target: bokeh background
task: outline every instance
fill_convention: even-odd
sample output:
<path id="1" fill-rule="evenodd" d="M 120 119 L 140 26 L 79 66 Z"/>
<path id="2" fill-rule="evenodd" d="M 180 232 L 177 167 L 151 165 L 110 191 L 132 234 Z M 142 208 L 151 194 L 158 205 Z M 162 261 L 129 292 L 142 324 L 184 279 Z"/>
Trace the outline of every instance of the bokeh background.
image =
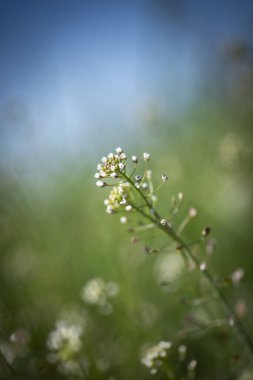
<path id="1" fill-rule="evenodd" d="M 184 232 L 188 241 L 197 238 L 204 227 L 211 226 L 217 249 L 208 259 L 213 272 L 234 305 L 241 305 L 245 328 L 253 335 L 252 312 L 253 271 L 252 266 L 252 181 L 253 48 L 252 43 L 253 5 L 251 1 L 150 0 L 122 1 L 2 0 L 0 4 L 0 46 L 1 58 L 0 97 L 0 147 L 1 151 L 0 210 L 0 348 L 3 356 L 19 375 L 27 379 L 71 379 L 75 377 L 49 360 L 48 336 L 55 327 L 56 321 L 78 315 L 84 325 L 82 354 L 83 378 L 96 379 L 145 379 L 150 377 L 149 372 L 140 362 L 143 348 L 162 340 L 185 343 L 189 348 L 189 358 L 198 360 L 197 379 L 239 379 L 246 365 L 241 346 L 227 328 L 212 328 L 212 320 L 222 316 L 216 305 L 208 303 L 207 308 L 193 308 L 187 301 L 198 295 L 200 285 L 194 273 L 182 277 L 182 269 L 166 252 L 159 255 L 146 254 L 142 244 L 131 244 L 127 225 L 120 225 L 118 216 L 105 215 L 103 201 L 106 191 L 95 188 L 94 172 L 101 157 L 121 145 L 129 156 L 147 151 L 152 155 L 150 165 L 157 183 L 163 171 L 170 179 L 162 190 L 158 207 L 161 213 L 167 213 L 171 196 L 183 190 L 186 199 L 182 217 L 186 214 L 189 206 L 195 206 L 199 213 Z M 117 284 L 120 290 L 108 315 L 95 306 L 85 304 L 81 297 L 81 289 L 90 279 L 99 277 Z M 227 281 L 237 268 L 243 268 L 245 273 L 242 284 L 236 288 Z M 153 233 L 143 235 L 144 243 L 154 247 L 158 244 Z M 170 288 L 160 286 L 161 273 L 175 284 Z M 203 324 L 211 327 L 186 334 L 181 332 Z M 3 380 L 10 375 L 3 360 Z"/>

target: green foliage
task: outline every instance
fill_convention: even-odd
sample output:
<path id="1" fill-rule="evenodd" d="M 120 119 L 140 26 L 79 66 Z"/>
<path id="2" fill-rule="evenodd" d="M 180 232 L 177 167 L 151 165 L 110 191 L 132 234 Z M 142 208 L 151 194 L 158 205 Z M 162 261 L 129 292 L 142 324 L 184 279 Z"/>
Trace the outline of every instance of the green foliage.
<path id="1" fill-rule="evenodd" d="M 50 361 L 47 343 L 49 335 L 55 328 L 55 322 L 64 319 L 83 324 L 82 349 L 80 356 L 82 378 L 93 379 L 149 379 L 149 372 L 140 362 L 146 349 L 164 340 L 172 342 L 172 367 L 183 379 L 188 372 L 177 368 L 178 346 L 187 345 L 187 363 L 197 359 L 196 379 L 236 379 L 247 365 L 247 361 L 243 354 L 243 348 L 234 335 L 232 327 L 222 323 L 224 315 L 216 299 L 209 298 L 198 303 L 197 298 L 206 296 L 208 289 L 194 272 L 186 273 L 180 264 L 174 246 L 162 252 L 147 253 L 164 245 L 164 238 L 152 229 L 134 234 L 134 244 L 127 225 L 120 225 L 118 215 L 107 216 L 104 211 L 103 201 L 106 196 L 95 190 L 91 171 L 100 155 L 100 151 L 92 163 L 73 163 L 54 178 L 48 178 L 43 188 L 34 186 L 19 177 L 14 178 L 3 171 L 1 184 L 0 217 L 1 234 L 0 238 L 1 334 L 0 348 L 4 356 L 18 374 L 28 379 L 73 379 L 70 375 L 66 376 L 57 370 L 57 363 Z M 185 202 L 180 215 L 187 215 L 189 207 L 195 207 L 199 214 L 185 227 L 184 236 L 187 241 L 198 239 L 204 227 L 212 226 L 212 238 L 218 242 L 213 254 L 195 252 L 201 255 L 237 311 L 243 314 L 243 322 L 248 332 L 252 335 L 253 325 L 251 318 L 251 295 L 253 286 L 251 215 L 252 206 L 251 189 L 252 153 L 249 114 L 242 115 L 237 119 L 224 112 L 216 113 L 215 119 L 209 109 L 180 121 L 184 128 L 170 128 L 168 122 L 163 121 L 159 127 L 159 134 L 150 132 L 152 138 L 128 151 L 130 155 L 147 148 L 152 154 L 151 166 L 158 184 L 163 171 L 169 176 L 168 183 L 160 189 L 158 212 L 168 213 L 171 197 L 181 191 L 185 193 Z M 93 278 L 102 278 L 106 283 L 113 282 L 119 285 L 119 293 L 109 301 L 111 308 L 108 314 L 100 305 L 84 302 L 81 296 L 82 288 Z M 231 275 L 238 268 L 244 268 L 245 277 L 239 287 L 232 282 Z M 171 271 L 170 284 L 161 285 L 160 276 L 161 269 Z M 158 373 L 155 378 L 163 380 L 165 373 Z M 61 355 L 69 355 L 68 346 Z"/>

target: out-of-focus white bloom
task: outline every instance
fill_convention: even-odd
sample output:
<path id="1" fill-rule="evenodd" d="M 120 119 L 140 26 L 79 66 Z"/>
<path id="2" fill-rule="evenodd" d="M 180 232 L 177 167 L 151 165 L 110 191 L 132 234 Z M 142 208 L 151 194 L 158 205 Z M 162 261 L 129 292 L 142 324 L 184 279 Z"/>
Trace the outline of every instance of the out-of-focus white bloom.
<path id="1" fill-rule="evenodd" d="M 154 273 L 155 277 L 159 283 L 163 282 L 168 283 L 172 282 L 181 276 L 184 270 L 185 266 L 182 256 L 177 253 L 173 253 L 169 254 L 160 254 L 157 258 L 155 262 L 154 269 Z"/>
<path id="2" fill-rule="evenodd" d="M 189 217 L 194 218 L 197 214 L 197 210 L 195 208 L 191 207 L 189 210 Z"/>
<path id="3" fill-rule="evenodd" d="M 146 162 L 150 160 L 150 154 L 146 152 L 144 153 L 143 154 L 144 161 L 146 161 Z"/>
<path id="4" fill-rule="evenodd" d="M 178 193 L 178 198 L 180 202 L 182 202 L 184 198 L 184 194 L 181 192 Z"/>
<path id="5" fill-rule="evenodd" d="M 135 155 L 134 154 L 131 158 L 134 163 L 138 163 L 138 157 Z"/>
<path id="6" fill-rule="evenodd" d="M 65 321 L 61 320 L 57 321 L 55 330 L 50 333 L 47 341 L 47 345 L 49 349 L 55 351 L 68 350 L 70 356 L 75 353 L 79 352 L 82 346 L 81 337 L 83 333 L 83 329 L 81 325 L 73 324 L 67 324 Z"/>
<path id="7" fill-rule="evenodd" d="M 123 216 L 121 217 L 120 218 L 120 222 L 123 224 L 127 223 L 127 217 Z"/>
<path id="8" fill-rule="evenodd" d="M 232 280 L 234 284 L 236 284 L 240 283 L 240 282 L 244 276 L 244 270 L 241 268 L 239 268 L 233 272 L 232 275 Z"/>
<path id="9" fill-rule="evenodd" d="M 167 226 L 169 222 L 167 222 L 169 221 L 165 219 L 161 219 L 160 224 L 163 226 Z"/>
<path id="10" fill-rule="evenodd" d="M 109 305 L 111 311 L 111 305 L 109 304 L 109 300 L 117 295 L 119 291 L 119 288 L 117 284 L 113 282 L 109 282 L 107 283 L 101 278 L 93 278 L 84 286 L 81 292 L 81 296 L 83 300 L 87 303 L 97 305 L 104 308 L 103 311 Z"/>
<path id="11" fill-rule="evenodd" d="M 172 346 L 171 342 L 166 341 L 162 341 L 157 344 L 158 345 L 153 346 L 147 350 L 145 354 L 141 360 L 142 364 L 144 365 L 152 371 L 152 369 L 158 369 L 161 365 L 162 364 L 161 360 L 162 360 L 167 356 L 167 352 L 171 347 Z"/>
<path id="12" fill-rule="evenodd" d="M 131 205 L 127 205 L 125 209 L 125 210 L 129 212 L 130 211 L 132 210 L 132 206 Z"/>
<path id="13" fill-rule="evenodd" d="M 83 328 L 81 324 L 71 324 L 63 320 L 58 320 L 56 324 L 55 330 L 51 331 L 48 337 L 47 344 L 48 349 L 51 351 L 47 356 L 47 360 L 52 363 L 56 363 L 59 371 L 60 372 L 67 375 L 74 375 L 80 377 L 82 374 L 82 372 L 78 357 L 81 349 L 82 349 L 82 342 Z"/>
<path id="14" fill-rule="evenodd" d="M 188 371 L 194 371 L 197 365 L 197 361 L 195 360 L 191 360 L 188 365 L 187 367 Z"/>
<path id="15" fill-rule="evenodd" d="M 205 271 L 207 267 L 207 263 L 206 262 L 202 262 L 199 267 L 199 268 L 201 271 Z"/>
<path id="16" fill-rule="evenodd" d="M 92 278 L 83 288 L 81 294 L 83 300 L 88 303 L 101 305 L 105 303 L 106 301 L 105 283 L 103 279 L 99 278 Z"/>
<path id="17" fill-rule="evenodd" d="M 185 345 L 180 345 L 178 348 L 179 356 L 179 360 L 184 360 L 186 356 L 187 348 Z"/>

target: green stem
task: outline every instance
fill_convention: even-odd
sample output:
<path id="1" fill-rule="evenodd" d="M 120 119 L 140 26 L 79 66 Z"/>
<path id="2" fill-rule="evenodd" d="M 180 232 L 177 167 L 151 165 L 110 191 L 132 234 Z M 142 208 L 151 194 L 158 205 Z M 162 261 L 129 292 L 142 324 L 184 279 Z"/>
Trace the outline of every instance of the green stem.
<path id="1" fill-rule="evenodd" d="M 238 318 L 232 306 L 226 297 L 221 290 L 217 285 L 211 273 L 207 270 L 203 270 L 202 273 L 207 280 L 212 290 L 214 295 L 219 298 L 223 306 L 225 313 L 229 313 L 232 317 L 236 330 L 238 337 L 241 342 L 250 361 L 253 362 L 253 343 L 250 337 L 247 332 L 246 332 L 242 323 Z M 167 226 L 163 226 L 160 222 L 162 219 L 156 210 L 154 210 L 152 205 L 145 196 L 140 189 L 136 188 L 134 182 L 125 174 L 123 174 L 124 178 L 129 182 L 138 193 L 144 201 L 146 205 L 150 211 L 150 215 L 143 211 L 143 210 L 136 207 L 135 208 L 141 215 L 148 219 L 164 232 L 171 238 L 181 246 L 188 254 L 190 258 L 195 264 L 199 269 L 200 262 L 194 255 L 191 250 L 188 244 L 184 242 L 180 236 L 171 228 Z"/>

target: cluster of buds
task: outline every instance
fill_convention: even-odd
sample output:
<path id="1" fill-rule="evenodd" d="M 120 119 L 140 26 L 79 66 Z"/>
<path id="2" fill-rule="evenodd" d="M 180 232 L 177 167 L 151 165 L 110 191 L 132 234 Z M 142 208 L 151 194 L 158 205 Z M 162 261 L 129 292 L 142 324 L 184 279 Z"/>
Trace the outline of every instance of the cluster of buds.
<path id="1" fill-rule="evenodd" d="M 121 177 L 122 172 L 124 171 L 126 166 L 125 163 L 127 157 L 126 155 L 120 147 L 116 148 L 116 154 L 110 153 L 109 153 L 107 157 L 102 157 L 101 161 L 102 162 L 97 165 L 97 170 L 99 171 L 95 174 L 95 178 L 99 179 L 110 178 L 116 178 Z M 97 184 L 99 186 L 102 186 L 98 184 L 102 181 L 98 181 Z"/>
<path id="2" fill-rule="evenodd" d="M 135 169 L 133 170 L 131 175 L 128 175 L 126 161 L 127 161 L 127 157 L 122 148 L 116 147 L 116 154 L 110 153 L 106 156 L 102 157 L 101 162 L 97 166 L 97 171 L 94 176 L 99 180 L 95 183 L 98 187 L 113 186 L 113 187 L 108 197 L 104 202 L 107 214 L 112 214 L 119 211 L 124 211 L 129 212 L 136 208 L 135 199 L 135 195 L 140 198 L 143 191 L 146 193 L 141 197 L 150 199 L 151 204 L 157 200 L 157 197 L 154 193 L 150 170 L 146 167 L 143 175 L 134 175 L 135 170 L 139 161 L 138 157 L 134 154 L 131 158 L 131 162 L 135 165 Z M 144 151 L 143 156 L 143 161 L 147 164 L 150 159 L 150 154 Z M 161 175 L 161 185 L 167 181 L 168 177 L 164 174 Z M 124 224 L 128 219 L 123 215 L 120 220 Z M 110 179 L 118 180 L 118 183 L 110 183 Z M 133 188 L 137 189 L 139 195 L 133 191 Z M 105 182 L 106 178 L 109 180 Z"/>
<path id="3" fill-rule="evenodd" d="M 113 187 L 107 199 L 105 199 L 104 203 L 106 206 L 106 212 L 110 214 L 111 214 L 122 209 L 126 209 L 124 210 L 129 211 L 133 208 L 132 207 L 129 203 L 130 184 L 127 182 L 123 182 L 118 185 Z"/>

